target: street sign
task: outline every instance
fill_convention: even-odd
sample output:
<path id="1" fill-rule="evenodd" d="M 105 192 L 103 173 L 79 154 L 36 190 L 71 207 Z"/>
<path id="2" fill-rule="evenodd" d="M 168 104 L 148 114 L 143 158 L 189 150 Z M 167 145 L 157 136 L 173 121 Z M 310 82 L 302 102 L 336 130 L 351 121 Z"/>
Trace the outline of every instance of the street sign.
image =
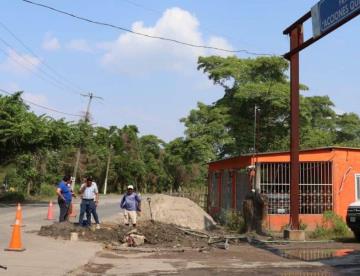
<path id="1" fill-rule="evenodd" d="M 360 13 L 360 0 L 320 0 L 311 10 L 312 21 L 313 29 L 313 35 L 315 38 L 320 36 L 332 28 L 348 21 L 350 17 Z"/>

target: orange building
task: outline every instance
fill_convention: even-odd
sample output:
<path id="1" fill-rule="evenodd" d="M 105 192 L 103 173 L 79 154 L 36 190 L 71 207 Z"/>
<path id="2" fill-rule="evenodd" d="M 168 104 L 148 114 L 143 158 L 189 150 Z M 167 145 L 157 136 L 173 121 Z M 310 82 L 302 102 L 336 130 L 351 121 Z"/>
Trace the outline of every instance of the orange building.
<path id="1" fill-rule="evenodd" d="M 239 156 L 209 163 L 208 200 L 208 210 L 211 215 L 218 216 L 227 210 L 242 210 L 242 203 L 250 189 L 254 189 L 266 195 L 268 200 L 268 214 L 266 219 L 268 228 L 275 231 L 280 230 L 289 223 L 290 197 L 290 152 L 274 152 L 272 153 L 261 153 L 254 156 L 252 154 Z M 326 147 L 300 151 L 300 221 L 307 225 L 308 230 L 314 229 L 317 224 L 321 224 L 323 211 L 331 210 L 345 219 L 348 205 L 356 200 L 360 200 L 360 148 Z M 250 171 L 256 172 L 251 175 Z"/>

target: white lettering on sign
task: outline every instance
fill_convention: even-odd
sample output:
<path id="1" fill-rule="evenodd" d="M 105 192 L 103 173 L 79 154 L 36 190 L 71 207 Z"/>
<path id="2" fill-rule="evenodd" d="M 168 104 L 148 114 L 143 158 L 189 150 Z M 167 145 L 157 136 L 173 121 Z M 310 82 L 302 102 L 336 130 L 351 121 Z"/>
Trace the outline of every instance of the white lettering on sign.
<path id="1" fill-rule="evenodd" d="M 338 10 L 323 20 L 321 23 L 322 30 L 325 30 L 338 22 L 342 19 L 346 17 L 359 8 L 360 8 L 360 0 L 339 0 L 339 5 L 343 6 Z"/>
<path id="2" fill-rule="evenodd" d="M 328 17 L 324 20 L 323 19 L 322 25 L 322 29 L 325 29 L 330 26 L 337 22 L 342 18 L 346 16 L 349 12 L 350 11 L 349 6 L 350 5 L 345 5 L 339 10 L 338 10 L 334 13 Z"/>
<path id="3" fill-rule="evenodd" d="M 345 23 L 343 22 L 352 15 L 356 13 L 360 13 L 360 0 L 322 0 L 312 7 L 311 11 L 313 30 L 313 34 L 315 38 L 319 36 L 330 29 L 337 24 Z"/>

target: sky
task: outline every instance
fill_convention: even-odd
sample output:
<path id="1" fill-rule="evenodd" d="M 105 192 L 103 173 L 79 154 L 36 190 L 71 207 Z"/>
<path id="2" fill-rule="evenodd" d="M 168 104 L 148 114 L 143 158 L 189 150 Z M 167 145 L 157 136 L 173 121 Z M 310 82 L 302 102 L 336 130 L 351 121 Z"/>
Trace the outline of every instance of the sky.
<path id="1" fill-rule="evenodd" d="M 230 55 L 223 52 L 188 47 L 167 42 L 138 36 L 118 30 L 87 23 L 17 0 L 7 0 L 0 3 L 0 88 L 11 92 L 24 91 L 23 99 L 70 114 L 83 115 L 88 99 L 79 94 L 93 93 L 104 100 L 94 99 L 91 106 L 91 120 L 94 125 L 102 126 L 134 124 L 138 126 L 141 135 L 155 134 L 166 142 L 183 135 L 184 127 L 179 120 L 188 115 L 190 110 L 196 108 L 197 102 L 212 103 L 223 96 L 222 87 L 214 86 L 205 74 L 197 70 L 197 57 L 212 55 Z M 143 33 L 171 38 L 196 44 L 201 44 L 233 50 L 244 49 L 254 52 L 282 55 L 288 51 L 290 39 L 282 34 L 284 29 L 307 12 L 318 1 L 310 0 L 181 0 L 106 0 L 100 1 L 78 0 L 35 0 L 38 2 L 88 18 L 113 24 Z M 300 81 L 311 88 L 304 95 L 329 95 L 334 103 L 336 112 L 353 112 L 360 114 L 358 99 L 359 64 L 360 16 L 305 50 L 301 54 Z M 47 114 L 55 118 L 65 117 L 68 121 L 76 121 L 80 117 L 59 114 L 30 105 L 31 109 L 38 114 Z M 32 52 L 27 51 L 5 28 L 15 34 Z M 305 24 L 305 33 L 308 38 L 311 34 L 311 23 Z M 240 52 L 238 58 L 252 57 Z"/>

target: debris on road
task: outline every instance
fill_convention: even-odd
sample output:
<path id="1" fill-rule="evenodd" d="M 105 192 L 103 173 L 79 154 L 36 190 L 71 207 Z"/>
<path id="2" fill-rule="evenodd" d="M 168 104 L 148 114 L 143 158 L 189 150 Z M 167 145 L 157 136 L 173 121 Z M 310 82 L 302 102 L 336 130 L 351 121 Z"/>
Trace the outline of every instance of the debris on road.
<path id="1" fill-rule="evenodd" d="M 81 226 L 69 222 L 57 223 L 47 226 L 42 226 L 39 232 L 39 235 L 44 236 L 50 236 L 56 238 L 61 238 L 69 240 L 72 234 L 70 233 L 78 233 L 79 240 L 96 241 L 110 244 L 120 244 L 124 243 L 127 236 L 133 235 L 135 242 L 141 242 L 142 236 L 144 237 L 144 245 L 163 247 L 193 247 L 193 248 L 207 245 L 207 239 L 188 234 L 181 230 L 176 226 L 172 224 L 167 224 L 159 222 L 144 221 L 138 223 L 136 230 L 130 231 L 132 229 L 127 226 L 115 224 L 103 224 L 101 230 L 94 230 L 90 228 Z"/>

